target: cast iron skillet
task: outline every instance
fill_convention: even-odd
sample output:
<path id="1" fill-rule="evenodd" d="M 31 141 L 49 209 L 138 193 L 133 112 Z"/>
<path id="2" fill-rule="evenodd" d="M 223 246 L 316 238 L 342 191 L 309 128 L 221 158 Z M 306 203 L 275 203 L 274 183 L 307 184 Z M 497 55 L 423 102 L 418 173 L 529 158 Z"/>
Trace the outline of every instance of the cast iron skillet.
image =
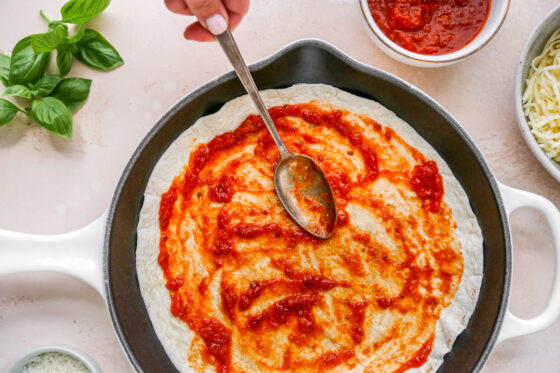
<path id="1" fill-rule="evenodd" d="M 510 240 L 506 217 L 495 181 L 480 153 L 456 121 L 436 103 L 411 85 L 384 72 L 357 63 L 329 45 L 316 40 L 305 40 L 291 45 L 251 68 L 258 89 L 284 88 L 297 83 L 325 83 L 357 95 L 377 101 L 400 116 L 434 147 L 447 163 L 465 190 L 482 229 L 484 240 L 484 277 L 477 307 L 466 329 L 459 337 L 441 367 L 440 372 L 476 371 L 484 363 L 495 342 L 505 309 L 509 292 L 511 267 Z M 225 103 L 246 93 L 234 73 L 229 73 L 205 85 L 183 99 L 160 120 L 139 146 L 126 168 L 118 185 L 110 211 L 105 241 L 107 290 L 109 308 L 120 339 L 135 368 L 149 372 L 175 372 L 175 368 L 166 355 L 153 329 L 141 296 L 135 269 L 136 227 L 146 185 L 153 168 L 170 144 L 200 117 L 216 112 Z"/>
<path id="2" fill-rule="evenodd" d="M 302 40 L 289 46 L 251 68 L 259 89 L 283 88 L 299 83 L 325 83 L 357 95 L 380 102 L 407 122 L 434 147 L 447 163 L 465 190 L 481 227 L 484 240 L 484 270 L 482 286 L 477 305 L 465 331 L 458 338 L 437 372 L 463 372 L 480 371 L 496 341 L 541 330 L 552 324 L 560 312 L 560 280 L 557 275 L 549 305 L 542 314 L 531 320 L 519 320 L 507 310 L 512 265 L 510 232 L 506 214 L 523 205 L 535 206 L 545 213 L 553 233 L 557 255 L 560 251 L 560 227 L 560 213 L 550 202 L 541 197 L 499 184 L 494 178 L 473 142 L 459 125 L 442 107 L 421 91 L 395 76 L 359 63 L 328 44 L 317 40 Z M 135 266 L 136 228 L 146 185 L 153 168 L 170 144 L 200 117 L 216 112 L 225 103 L 245 93 L 234 73 L 230 72 L 192 92 L 171 109 L 153 128 L 138 147 L 125 169 L 116 189 L 108 214 L 105 233 L 103 265 L 99 254 L 105 217 L 78 231 L 48 238 L 0 231 L 0 274 L 44 270 L 65 272 L 80 278 L 97 289 L 107 300 L 112 321 L 124 350 L 133 366 L 139 372 L 178 372 L 166 354 L 153 329 L 139 289 Z M 502 201 L 500 192 L 505 196 L 506 206 Z M 504 330 L 500 331 L 505 319 Z"/>

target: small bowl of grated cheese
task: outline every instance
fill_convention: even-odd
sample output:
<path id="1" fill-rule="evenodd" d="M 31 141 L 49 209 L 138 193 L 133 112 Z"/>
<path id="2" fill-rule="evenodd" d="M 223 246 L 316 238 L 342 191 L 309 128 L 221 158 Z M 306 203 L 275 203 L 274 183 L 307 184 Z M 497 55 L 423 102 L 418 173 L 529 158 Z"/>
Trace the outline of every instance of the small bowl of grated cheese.
<path id="1" fill-rule="evenodd" d="M 549 13 L 533 32 L 524 46 L 517 71 L 515 90 L 516 109 L 519 126 L 525 140 L 536 157 L 552 176 L 560 182 L 560 5 Z"/>
<path id="2" fill-rule="evenodd" d="M 102 373 L 102 371 L 92 358 L 83 352 L 77 349 L 64 346 L 46 346 L 37 348 L 18 359 L 7 371 L 7 373 Z"/>

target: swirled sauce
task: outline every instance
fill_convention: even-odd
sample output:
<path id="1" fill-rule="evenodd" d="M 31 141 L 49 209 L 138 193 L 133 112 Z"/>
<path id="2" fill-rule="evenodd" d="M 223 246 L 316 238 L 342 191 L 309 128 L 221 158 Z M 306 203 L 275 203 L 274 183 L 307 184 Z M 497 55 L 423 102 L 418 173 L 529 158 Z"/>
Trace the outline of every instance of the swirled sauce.
<path id="1" fill-rule="evenodd" d="M 202 371 L 210 365 L 220 372 L 277 371 L 293 372 L 342 371 L 357 368 L 370 372 L 402 372 L 425 363 L 432 349 L 436 324 L 443 308 L 450 304 L 461 280 L 463 260 L 451 211 L 443 200 L 443 182 L 436 163 L 408 144 L 392 129 L 381 126 L 371 118 L 317 103 L 273 107 L 269 111 L 289 150 L 313 157 L 325 172 L 335 194 L 338 219 L 335 233 L 327 240 L 319 240 L 307 234 L 291 220 L 275 194 L 273 178 L 278 152 L 260 117 L 255 115 L 249 116 L 233 131 L 217 136 L 207 143 L 197 145 L 191 153 L 187 164 L 160 200 L 160 263 L 171 300 L 171 313 L 186 323 L 196 334 L 188 354 L 194 370 Z"/>

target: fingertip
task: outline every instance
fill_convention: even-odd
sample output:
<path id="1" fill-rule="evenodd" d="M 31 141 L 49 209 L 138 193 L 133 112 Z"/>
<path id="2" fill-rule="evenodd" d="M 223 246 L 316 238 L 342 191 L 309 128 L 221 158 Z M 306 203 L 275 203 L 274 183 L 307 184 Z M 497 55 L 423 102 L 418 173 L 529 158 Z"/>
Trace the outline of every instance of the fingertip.
<path id="1" fill-rule="evenodd" d="M 184 37 L 188 40 L 196 41 L 201 42 L 210 42 L 215 40 L 215 37 L 198 22 L 195 22 L 187 27 L 184 33 Z"/>
<path id="2" fill-rule="evenodd" d="M 240 14 L 230 13 L 229 16 L 229 21 L 230 19 L 229 26 L 232 31 L 235 30 L 240 23 L 243 17 L 244 16 Z"/>

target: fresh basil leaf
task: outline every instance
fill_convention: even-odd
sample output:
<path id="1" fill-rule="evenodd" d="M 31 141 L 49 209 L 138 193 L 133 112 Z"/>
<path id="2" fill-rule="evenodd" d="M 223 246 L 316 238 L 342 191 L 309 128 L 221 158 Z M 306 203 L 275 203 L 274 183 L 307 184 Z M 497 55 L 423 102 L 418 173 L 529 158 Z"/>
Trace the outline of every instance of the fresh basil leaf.
<path id="1" fill-rule="evenodd" d="M 8 123 L 12 121 L 19 110 L 15 105 L 8 101 L 3 99 L 0 99 L 0 126 L 1 126 Z"/>
<path id="2" fill-rule="evenodd" d="M 4 86 L 8 87 L 8 83 L 10 64 L 10 57 L 1 53 L 0 54 L 0 80 Z"/>
<path id="3" fill-rule="evenodd" d="M 63 22 L 77 24 L 82 24 L 88 21 L 106 9 L 110 2 L 110 0 L 71 0 L 62 7 L 61 12 L 63 18 Z"/>
<path id="4" fill-rule="evenodd" d="M 68 41 L 68 43 L 73 44 L 79 42 L 83 37 L 85 33 L 85 26 L 82 24 L 78 25 L 77 26 L 74 34 Z"/>
<path id="5" fill-rule="evenodd" d="M 35 53 L 31 44 L 31 37 L 28 36 L 17 43 L 13 50 L 10 65 L 9 79 L 8 80 L 9 85 L 24 84 L 35 81 L 44 75 L 47 66 L 49 61 L 49 53 Z"/>
<path id="6" fill-rule="evenodd" d="M 2 96 L 15 96 L 22 97 L 30 99 L 34 96 L 30 89 L 22 85 L 12 85 L 14 86 L 10 86 L 3 92 Z"/>
<path id="7" fill-rule="evenodd" d="M 45 96 L 49 95 L 62 79 L 59 75 L 50 74 L 48 75 L 47 75 L 42 78 L 36 83 L 34 88 L 37 90 L 38 94 Z"/>
<path id="8" fill-rule="evenodd" d="M 91 29 L 86 29 L 85 34 L 81 41 L 78 43 L 79 49 L 75 56 L 78 60 L 91 67 L 102 70 L 109 70 L 114 68 L 123 64 L 124 62 L 114 47 L 100 34 L 96 31 Z"/>
<path id="9" fill-rule="evenodd" d="M 71 111 L 75 111 L 88 98 L 92 81 L 88 79 L 76 78 L 69 78 L 63 80 L 59 83 L 49 97 L 55 97 L 64 103 Z"/>
<path id="10" fill-rule="evenodd" d="M 31 36 L 31 44 L 35 53 L 44 53 L 49 52 L 55 49 L 64 42 L 63 40 L 55 30 L 40 34 L 35 34 Z"/>
<path id="11" fill-rule="evenodd" d="M 72 52 L 67 45 L 62 45 L 57 48 L 57 56 L 56 60 L 58 69 L 61 76 L 65 76 L 70 72 L 74 58 Z"/>
<path id="12" fill-rule="evenodd" d="M 71 139 L 72 133 L 72 112 L 67 108 L 63 102 L 53 97 L 43 97 L 45 98 L 36 99 L 32 101 L 30 112 L 31 117 L 40 125 L 50 131 L 57 134 L 66 139 Z"/>

